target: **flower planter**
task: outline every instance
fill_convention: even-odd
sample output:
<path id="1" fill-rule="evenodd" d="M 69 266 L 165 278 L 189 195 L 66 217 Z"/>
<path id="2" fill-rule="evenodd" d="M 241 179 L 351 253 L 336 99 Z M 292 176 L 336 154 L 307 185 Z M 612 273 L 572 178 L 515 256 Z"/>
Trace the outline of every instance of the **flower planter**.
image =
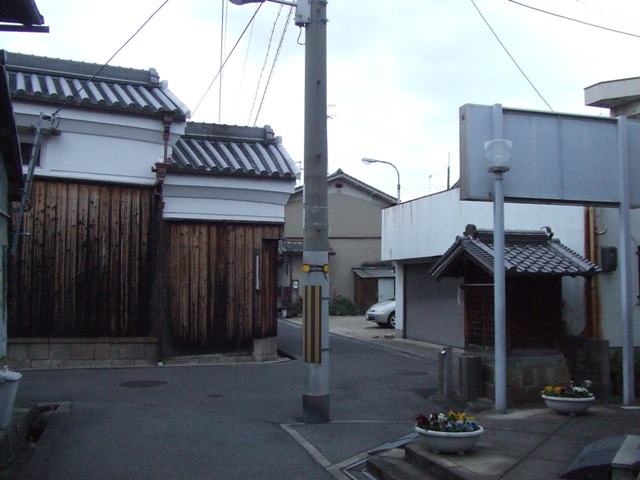
<path id="1" fill-rule="evenodd" d="M 467 451 L 472 449 L 476 444 L 479 438 L 484 431 L 482 427 L 475 431 L 469 432 L 447 432 L 426 430 L 415 426 L 415 431 L 421 434 L 421 439 L 423 444 L 436 453 L 453 453 L 462 454 Z"/>
<path id="2" fill-rule="evenodd" d="M 560 414 L 570 414 L 572 415 L 585 413 L 595 401 L 595 397 L 576 398 L 558 397 L 542 395 L 542 397 L 548 407 Z"/>

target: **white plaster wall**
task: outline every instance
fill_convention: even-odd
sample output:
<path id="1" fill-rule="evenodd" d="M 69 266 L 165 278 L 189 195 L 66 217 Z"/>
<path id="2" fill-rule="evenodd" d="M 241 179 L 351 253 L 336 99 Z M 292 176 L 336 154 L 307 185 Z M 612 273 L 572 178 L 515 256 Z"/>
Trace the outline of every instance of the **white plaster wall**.
<path id="1" fill-rule="evenodd" d="M 601 315 L 603 322 L 603 336 L 610 341 L 610 346 L 622 346 L 622 332 L 621 313 L 622 309 L 620 263 L 619 236 L 619 213 L 617 209 L 609 208 L 600 208 L 596 210 L 598 229 L 601 234 L 597 236 L 598 244 L 602 246 L 612 246 L 618 248 L 618 267 L 615 271 L 599 275 L 601 306 Z M 640 346 L 640 336 L 639 275 L 640 261 L 637 254 L 637 250 L 640 240 L 640 210 L 631 210 L 632 251 L 629 257 L 629 266 L 631 274 L 631 288 L 634 302 L 632 312 L 633 324 L 634 346 Z"/>
<path id="2" fill-rule="evenodd" d="M 166 178 L 163 190 L 164 206 L 163 217 L 169 219 L 193 219 L 215 221 L 226 221 L 268 223 L 284 223 L 285 215 L 285 206 L 295 187 L 295 181 L 243 178 L 169 174 Z"/>
<path id="3" fill-rule="evenodd" d="M 382 260 L 395 260 L 398 266 L 405 262 L 414 262 L 441 256 L 455 241 L 456 236 L 462 235 L 467 224 L 475 224 L 477 228 L 493 229 L 493 208 L 491 203 L 460 201 L 458 189 L 453 189 L 388 208 L 382 211 L 382 243 L 381 252 Z M 511 204 L 505 204 L 505 229 L 536 230 L 549 225 L 554 233 L 554 237 L 580 254 L 584 254 L 584 208 L 571 206 Z M 584 327 L 584 295 L 583 288 L 584 280 L 580 278 L 565 278 L 563 282 L 563 297 L 565 301 L 563 312 L 563 318 L 567 325 L 567 330 L 573 333 L 579 333 Z M 401 269 L 396 270 L 396 299 L 404 299 L 404 288 L 398 273 Z M 404 316 L 397 308 L 396 329 L 404 329 Z"/>
<path id="4" fill-rule="evenodd" d="M 60 118 L 56 128 L 60 135 L 47 135 L 42 137 L 40 157 L 40 165 L 35 170 L 35 176 L 41 176 L 132 184 L 151 185 L 155 182 L 155 174 L 151 169 L 155 163 L 162 160 L 164 152 L 163 125 L 160 119 L 64 109 L 60 113 Z M 51 105 L 42 106 L 17 102 L 14 105 L 17 126 L 36 127 L 40 112 L 51 113 Z M 169 143 L 170 148 L 184 132 L 185 123 L 174 123 L 171 128 L 171 137 Z M 21 135 L 21 141 L 33 141 L 34 136 Z"/>

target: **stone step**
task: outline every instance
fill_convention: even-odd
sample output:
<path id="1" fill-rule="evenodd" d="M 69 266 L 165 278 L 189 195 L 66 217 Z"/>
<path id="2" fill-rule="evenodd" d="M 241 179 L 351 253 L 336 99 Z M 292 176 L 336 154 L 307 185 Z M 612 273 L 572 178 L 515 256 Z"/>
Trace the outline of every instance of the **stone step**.
<path id="1" fill-rule="evenodd" d="M 416 479 L 435 480 L 484 480 L 483 477 L 449 460 L 443 456 L 433 453 L 418 441 L 407 444 L 402 448 L 395 449 L 376 455 L 370 456 L 367 462 L 367 472 L 373 475 L 377 480 L 412 480 Z"/>
<path id="2" fill-rule="evenodd" d="M 403 449 L 395 449 L 401 452 L 392 451 L 368 457 L 367 462 L 366 472 L 378 480 L 438 480 L 444 477 L 436 477 L 426 472 L 422 469 L 406 461 Z"/>
<path id="3" fill-rule="evenodd" d="M 627 435 L 622 444 L 616 453 L 611 463 L 612 475 L 612 480 L 632 480 L 636 478 L 640 469 L 640 435 Z"/>

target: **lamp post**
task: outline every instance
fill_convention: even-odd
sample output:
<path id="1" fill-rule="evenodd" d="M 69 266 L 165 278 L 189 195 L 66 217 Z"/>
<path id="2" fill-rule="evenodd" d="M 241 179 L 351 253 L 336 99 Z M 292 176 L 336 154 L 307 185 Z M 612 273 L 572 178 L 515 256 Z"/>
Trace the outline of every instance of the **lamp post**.
<path id="1" fill-rule="evenodd" d="M 505 413 L 507 408 L 507 367 L 506 344 L 506 305 L 505 282 L 505 251 L 504 228 L 504 206 L 503 173 L 510 170 L 511 150 L 511 142 L 502 138 L 485 142 L 485 158 L 488 171 L 494 175 L 494 308 L 494 344 L 495 364 L 494 368 L 495 400 L 495 410 L 501 413 Z"/>
<path id="2" fill-rule="evenodd" d="M 304 278 L 303 357 L 308 369 L 303 394 L 303 418 L 306 423 L 325 423 L 330 421 L 329 408 L 329 353 L 328 302 L 330 297 L 328 259 L 328 226 L 327 175 L 328 161 L 327 128 L 326 10 L 327 0 L 299 0 L 295 2 L 276 0 L 267 1 L 296 7 L 295 24 L 306 28 L 305 51 L 304 187 L 303 268 Z M 230 0 L 233 4 L 261 3 L 265 0 Z"/>
<path id="3" fill-rule="evenodd" d="M 400 175 L 398 169 L 391 163 L 386 161 L 369 158 L 362 158 L 362 163 L 366 165 L 369 165 L 375 163 L 381 163 L 386 164 L 391 166 L 395 169 L 397 176 L 397 204 L 401 204 L 400 195 Z"/>

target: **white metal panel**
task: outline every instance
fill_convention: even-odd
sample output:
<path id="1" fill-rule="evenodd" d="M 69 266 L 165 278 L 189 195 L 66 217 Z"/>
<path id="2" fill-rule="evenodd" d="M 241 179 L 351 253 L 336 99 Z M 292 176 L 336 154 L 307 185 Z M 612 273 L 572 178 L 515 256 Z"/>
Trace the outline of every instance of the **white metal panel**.
<path id="1" fill-rule="evenodd" d="M 611 118 L 519 110 L 503 108 L 502 115 L 504 138 L 512 142 L 512 167 L 503 177 L 505 200 L 513 202 L 613 205 L 620 203 L 620 191 L 618 183 L 619 168 L 617 138 L 618 121 Z M 460 107 L 460 143 L 461 199 L 490 201 L 494 176 L 487 171 L 484 154 L 484 142 L 493 139 L 492 106 L 468 105 Z M 640 181 L 640 121 L 627 121 L 630 158 L 630 176 L 632 184 Z M 635 189 L 631 201 L 633 207 L 640 207 L 640 190 Z"/>

